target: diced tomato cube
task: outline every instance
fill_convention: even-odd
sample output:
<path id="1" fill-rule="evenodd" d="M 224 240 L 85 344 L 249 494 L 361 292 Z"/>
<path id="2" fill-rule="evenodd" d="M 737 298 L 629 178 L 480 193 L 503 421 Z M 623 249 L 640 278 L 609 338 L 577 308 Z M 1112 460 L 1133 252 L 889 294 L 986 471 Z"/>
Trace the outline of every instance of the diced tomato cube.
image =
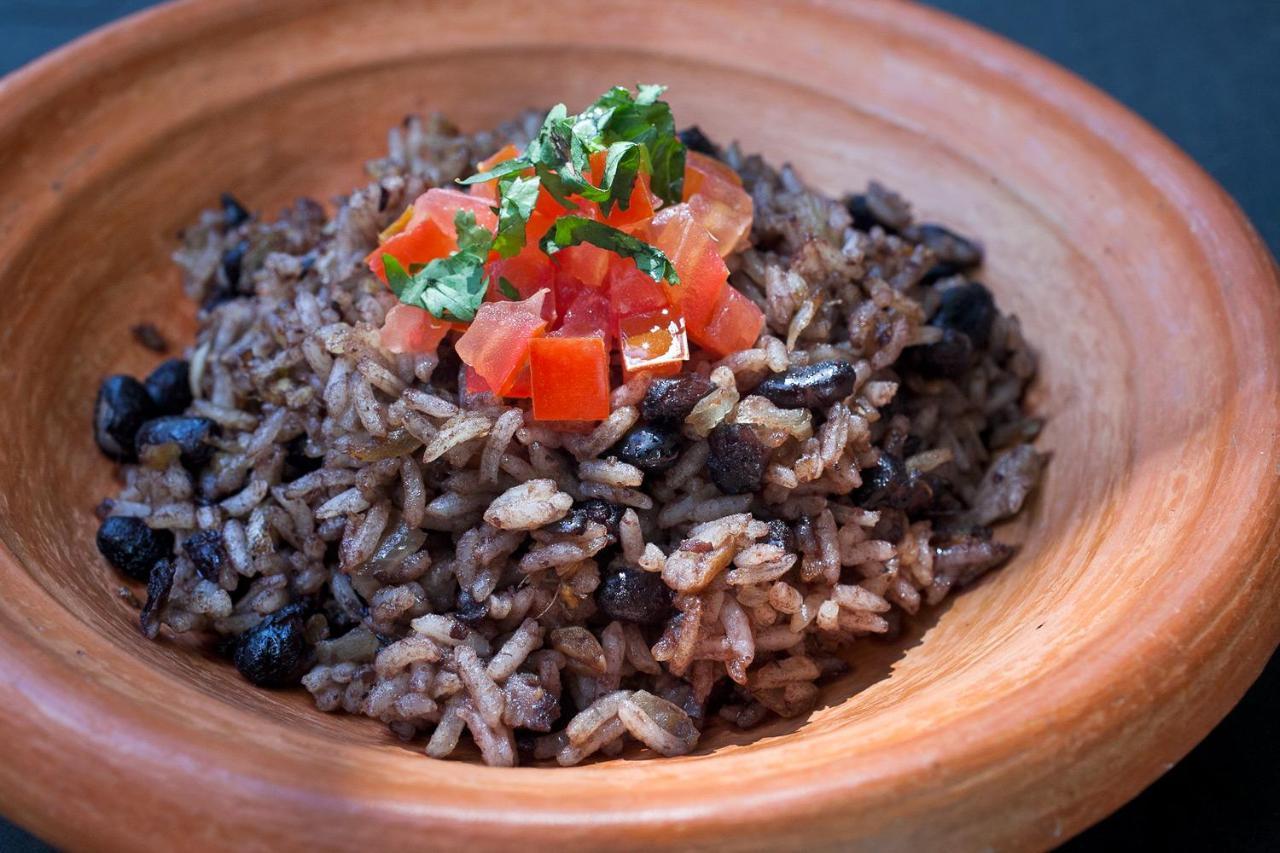
<path id="1" fill-rule="evenodd" d="M 608 368 L 608 354 L 604 341 L 598 336 L 582 337 L 548 337 L 535 339 L 530 346 L 532 403 L 534 418 L 541 420 L 598 420 L 608 417 L 610 388 Z"/>
<path id="2" fill-rule="evenodd" d="M 736 249 L 749 232 L 753 217 L 753 201 L 743 188 L 741 179 L 733 169 L 720 160 L 690 150 L 687 154 L 683 189 L 684 197 L 697 221 L 715 238 L 720 256 L 725 258 Z"/>
<path id="3" fill-rule="evenodd" d="M 396 258 L 406 270 L 413 265 L 426 263 L 448 255 L 457 249 L 455 217 L 459 210 L 469 210 L 475 213 L 477 224 L 494 231 L 497 226 L 497 218 L 487 201 L 457 190 L 434 188 L 421 195 L 414 203 L 412 215 L 404 229 L 370 253 L 366 260 L 371 270 L 385 283 L 386 278 L 382 255 L 389 254 Z"/>
<path id="4" fill-rule="evenodd" d="M 528 359 L 530 341 L 544 333 L 548 322 L 542 317 L 543 303 L 550 291 L 541 291 L 530 298 L 517 302 L 495 302 L 482 304 L 468 329 L 456 343 L 455 348 L 462 361 L 474 369 L 479 376 L 500 395 L 505 396 L 511 392 Z"/>
<path id="5" fill-rule="evenodd" d="M 664 285 L 669 301 L 680 310 L 691 333 L 703 330 L 710 321 L 727 287 L 728 271 L 711 236 L 695 219 L 687 204 L 681 203 L 659 211 L 651 221 L 648 231 L 650 241 L 663 251 L 672 262 L 680 278 L 680 285 Z"/>
<path id="6" fill-rule="evenodd" d="M 733 168 L 717 158 L 687 149 L 686 153 L 683 189 L 683 200 L 687 200 L 694 195 L 704 191 L 704 184 L 726 184 L 742 188 L 742 179 Z"/>
<path id="7" fill-rule="evenodd" d="M 439 320 L 423 309 L 403 304 L 397 304 L 388 311 L 380 332 L 381 344 L 390 352 L 399 354 L 414 353 L 433 353 L 452 327 L 448 322 Z"/>
<path id="8" fill-rule="evenodd" d="M 541 215 L 549 220 L 553 220 L 566 213 L 569 209 L 557 201 L 544 186 L 540 186 L 537 200 L 535 204 L 535 213 Z"/>
<path id="9" fill-rule="evenodd" d="M 607 224 L 622 230 L 630 230 L 650 219 L 660 201 L 651 191 L 649 175 L 643 172 L 637 174 L 625 211 L 621 206 L 615 205 L 608 216 L 603 219 Z M 590 158 L 590 168 L 586 178 L 597 187 L 603 179 L 604 168 L 607 155 L 606 151 L 593 152 Z"/>
<path id="10" fill-rule="evenodd" d="M 519 156 L 520 152 L 514 144 L 508 144 L 489 157 L 477 163 L 477 174 L 489 171 L 501 163 L 514 159 Z M 486 182 L 470 185 L 470 195 L 485 199 L 492 204 L 496 204 L 498 195 L 498 180 L 494 179 Z"/>
<path id="11" fill-rule="evenodd" d="M 717 355 L 722 357 L 754 346 L 765 324 L 764 315 L 754 303 L 735 288 L 729 286 L 709 325 L 696 332 L 690 329 L 690 336 L 697 344 Z"/>
<path id="12" fill-rule="evenodd" d="M 531 397 L 531 372 L 529 360 L 527 359 L 503 395 L 505 397 L 512 398 L 527 399 Z"/>
<path id="13" fill-rule="evenodd" d="M 551 228 L 554 222 L 554 217 L 535 208 L 526 223 L 526 246 L 539 247 L 541 240 Z"/>
<path id="14" fill-rule="evenodd" d="M 614 256 L 605 284 L 610 304 L 610 318 L 609 327 L 616 337 L 619 318 L 627 316 L 661 310 L 670 306 L 666 290 L 649 276 L 638 269 L 633 259 Z"/>
<path id="15" fill-rule="evenodd" d="M 510 298 L 501 291 L 500 280 L 504 278 L 511 284 L 522 299 L 527 299 L 541 290 L 553 288 L 556 277 L 556 269 L 550 258 L 535 245 L 527 244 L 519 253 L 509 258 L 500 258 L 494 252 L 487 264 L 490 283 L 486 299 L 491 302 Z M 543 307 L 554 307 L 553 303 Z"/>
<path id="16" fill-rule="evenodd" d="M 753 213 L 750 198 L 739 189 L 738 191 L 746 200 L 745 208 L 700 193 L 693 196 L 688 202 L 691 211 L 696 219 L 715 239 L 717 250 L 722 258 L 727 257 L 744 244 L 750 231 L 753 218 Z"/>
<path id="17" fill-rule="evenodd" d="M 619 318 L 619 343 L 624 369 L 628 377 L 639 371 L 664 371 L 672 366 L 678 371 L 683 362 L 690 356 L 683 317 L 665 308 L 656 311 Z"/>
<path id="18" fill-rule="evenodd" d="M 572 299 L 565 303 L 556 329 L 548 337 L 585 337 L 596 336 L 602 338 L 607 350 L 613 338 L 610 302 L 603 292 L 579 285 L 578 291 L 567 293 Z"/>
<path id="19" fill-rule="evenodd" d="M 383 283 L 387 282 L 383 256 L 388 254 L 397 259 L 406 270 L 416 264 L 425 264 L 434 259 L 446 256 L 456 248 L 456 242 L 444 234 L 434 222 L 426 221 L 420 223 L 411 230 L 405 230 L 392 237 L 368 255 L 366 261 L 370 269 Z"/>
<path id="20" fill-rule="evenodd" d="M 489 392 L 493 390 L 486 381 L 471 367 L 464 364 L 463 367 L 465 378 L 465 390 L 468 394 L 472 395 Z"/>
<path id="21" fill-rule="evenodd" d="M 590 287 L 598 288 L 603 285 L 613 254 L 607 250 L 594 245 L 584 243 L 559 250 L 554 257 L 560 269 Z"/>
<path id="22" fill-rule="evenodd" d="M 414 214 L 408 226 L 409 230 L 422 221 L 433 221 L 453 242 L 456 249 L 456 233 L 455 218 L 459 210 L 469 210 L 475 215 L 477 224 L 491 231 L 497 231 L 497 217 L 487 200 L 474 197 L 460 190 L 449 188 L 433 188 L 428 190 L 414 202 Z"/>

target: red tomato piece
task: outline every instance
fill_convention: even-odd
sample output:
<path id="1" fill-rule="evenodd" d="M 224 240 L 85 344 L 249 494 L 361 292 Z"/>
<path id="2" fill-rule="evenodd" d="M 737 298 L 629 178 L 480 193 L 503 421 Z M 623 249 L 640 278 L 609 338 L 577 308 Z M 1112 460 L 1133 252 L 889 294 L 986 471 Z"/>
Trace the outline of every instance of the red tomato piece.
<path id="1" fill-rule="evenodd" d="M 407 271 L 413 264 L 424 264 L 434 259 L 446 256 L 456 248 L 455 241 L 446 236 L 432 221 L 420 222 L 413 230 L 405 230 L 386 241 L 367 256 L 366 261 L 371 271 L 385 284 L 387 280 L 383 258 L 384 253 L 396 258 Z"/>
<path id="2" fill-rule="evenodd" d="M 619 343 L 624 369 L 628 377 L 639 371 L 663 371 L 673 366 L 677 372 L 689 355 L 684 319 L 669 309 L 665 309 L 624 317 L 619 319 Z"/>
<path id="3" fill-rule="evenodd" d="M 708 183 L 717 184 L 726 184 L 742 188 L 742 179 L 733 168 L 719 159 L 691 150 L 687 150 L 683 186 L 683 200 L 687 200 L 697 193 L 704 192 L 704 185 Z"/>
<path id="4" fill-rule="evenodd" d="M 604 221 L 611 226 L 624 230 L 633 228 L 645 222 L 653 216 L 659 199 L 651 193 L 649 176 L 641 171 L 636 177 L 626 210 L 616 204 Z M 587 178 L 594 184 L 598 186 L 603 179 L 604 168 L 607 152 L 599 151 L 591 154 L 591 167 Z"/>
<path id="5" fill-rule="evenodd" d="M 456 250 L 456 233 L 455 218 L 458 210 L 468 210 L 475 214 L 477 224 L 491 231 L 497 231 L 497 216 L 491 208 L 487 200 L 474 197 L 463 191 L 451 188 L 431 188 L 414 202 L 414 214 L 408 226 L 410 230 L 423 221 L 433 221 L 447 237 L 453 241 Z"/>
<path id="6" fill-rule="evenodd" d="M 519 294 L 521 299 L 527 299 L 541 290 L 553 288 L 556 278 L 556 269 L 550 258 L 534 245 L 528 243 L 519 253 L 509 258 L 500 258 L 494 253 L 486 265 L 491 282 L 485 300 L 496 301 L 510 298 L 501 292 L 500 279 L 505 278 Z"/>
<path id="7" fill-rule="evenodd" d="M 599 288 L 603 285 L 611 260 L 615 256 L 609 251 L 594 245 L 584 243 L 559 250 L 554 257 L 560 269 L 589 287 Z"/>
<path id="8" fill-rule="evenodd" d="M 709 325 L 697 332 L 690 330 L 690 336 L 698 345 L 721 357 L 753 347 L 765 325 L 764 315 L 754 303 L 735 288 L 729 286 Z"/>
<path id="9" fill-rule="evenodd" d="M 579 286 L 579 290 L 572 294 L 572 300 L 565 303 L 558 327 L 548 337 L 585 337 L 596 336 L 601 338 L 608 350 L 612 340 L 611 306 L 609 300 L 602 292 Z"/>
<path id="10" fill-rule="evenodd" d="M 504 301 L 483 304 L 465 333 L 458 339 L 455 348 L 462 361 L 474 369 L 479 376 L 500 395 L 505 396 L 511 392 L 528 359 L 530 341 L 544 333 L 548 323 L 542 315 L 544 301 L 550 291 L 540 291 L 531 298 L 517 302 Z"/>
<path id="11" fill-rule="evenodd" d="M 744 191 L 736 190 L 747 201 L 744 207 L 699 193 L 687 201 L 691 211 L 696 219 L 715 239 L 717 250 L 722 258 L 727 257 L 745 243 L 749 234 L 753 218 L 753 211 L 750 198 Z"/>
<path id="12" fill-rule="evenodd" d="M 619 318 L 663 309 L 670 306 L 666 290 L 649 276 L 638 269 L 633 259 L 616 257 L 611 260 L 610 270 L 606 278 L 605 287 L 610 303 L 610 316 L 609 327 L 616 337 Z"/>
<path id="13" fill-rule="evenodd" d="M 514 159 L 519 156 L 520 152 L 514 144 L 508 144 L 488 158 L 477 163 L 477 174 L 489 171 L 501 163 Z M 469 193 L 473 196 L 486 199 L 490 204 L 496 204 L 498 195 L 498 179 L 471 185 Z"/>
<path id="14" fill-rule="evenodd" d="M 710 322 L 727 286 L 728 271 L 711 236 L 695 219 L 687 204 L 682 203 L 662 210 L 653 217 L 648 230 L 650 241 L 664 252 L 674 265 L 680 278 L 680 284 L 675 286 L 664 285 L 669 301 L 683 313 L 689 332 L 700 331 Z"/>
<path id="15" fill-rule="evenodd" d="M 469 210 L 474 213 L 478 224 L 492 231 L 496 230 L 497 220 L 487 201 L 457 190 L 434 188 L 421 195 L 414 203 L 412 215 L 403 231 L 385 242 L 371 253 L 366 260 L 371 270 L 385 283 L 387 279 L 382 258 L 383 254 L 391 254 L 407 269 L 416 264 L 423 264 L 448 255 L 457 249 L 455 217 L 459 210 Z"/>
<path id="16" fill-rule="evenodd" d="M 690 150 L 686 155 L 686 163 L 683 192 L 694 216 L 715 239 L 721 257 L 728 257 L 746 237 L 749 232 L 753 217 L 753 201 L 743 188 L 740 176 L 728 165 L 714 158 Z"/>
<path id="17" fill-rule="evenodd" d="M 463 366 L 465 377 L 465 391 L 470 395 L 491 392 L 493 391 L 486 381 L 470 366 L 465 365 Z"/>
<path id="18" fill-rule="evenodd" d="M 575 420 L 600 420 L 608 417 L 610 388 L 607 350 L 603 340 L 596 336 L 582 337 L 555 337 L 539 338 L 531 342 L 530 353 L 532 404 L 535 419 L 556 421 Z"/>
<path id="19" fill-rule="evenodd" d="M 520 370 L 510 384 L 503 396 L 511 398 L 527 399 L 531 397 L 531 373 L 529 361 L 526 359 Z"/>
<path id="20" fill-rule="evenodd" d="M 381 344 L 390 352 L 399 354 L 412 353 L 434 353 L 440 343 L 452 328 L 448 322 L 439 320 L 423 309 L 403 304 L 397 304 L 388 311 L 380 333 Z"/>

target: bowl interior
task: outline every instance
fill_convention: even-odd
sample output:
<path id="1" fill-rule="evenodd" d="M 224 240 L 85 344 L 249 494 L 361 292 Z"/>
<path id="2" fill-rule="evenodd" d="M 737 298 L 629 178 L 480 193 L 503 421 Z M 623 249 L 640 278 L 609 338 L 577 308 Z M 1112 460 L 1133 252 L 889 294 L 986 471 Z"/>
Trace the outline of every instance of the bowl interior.
<path id="1" fill-rule="evenodd" d="M 393 822 L 508 804 L 511 815 L 536 813 L 642 824 L 642 808 L 705 817 L 730 788 L 746 792 L 734 807 L 811 796 L 817 810 L 825 778 L 860 785 L 884 817 L 863 815 L 865 827 L 892 827 L 901 793 L 882 780 L 933 771 L 956 792 L 997 745 L 1020 739 L 1040 769 L 1043 806 L 1025 806 L 1015 838 L 1040 839 L 1098 814 L 1067 793 L 1100 775 L 1072 776 L 1069 756 L 1117 733 L 1083 709 L 1155 690 L 1163 675 L 1135 663 L 1201 639 L 1159 631 L 1170 610 L 1202 606 L 1204 572 L 1255 592 L 1264 570 L 1239 568 L 1230 531 L 1206 543 L 1204 525 L 1230 523 L 1221 496 L 1242 487 L 1271 492 L 1229 448 L 1260 403 L 1274 399 L 1274 376 L 1253 362 L 1274 355 L 1274 340 L 1250 317 L 1262 296 L 1228 294 L 1176 186 L 1149 177 L 1119 144 L 1007 78 L 1005 69 L 939 49 L 940 19 L 875 4 L 847 14 L 791 3 L 751 12 L 732 4 L 659 8 L 639 42 L 625 37 L 627 8 L 608 2 L 610 27 L 554 2 L 513 22 L 507 3 L 447 11 L 382 2 L 295 8 L 292 19 L 239 4 L 193 4 L 205 34 L 130 52 L 75 91 L 70 78 L 18 125 L 0 128 L 9 198 L 0 268 L 0 365 L 8 398 L 0 456 L 1 534 L 16 558 L 17 594 L 38 605 L 21 624 L 52 668 L 76 674 L 78 690 L 162 740 L 168 736 L 242 781 L 323 798 L 355 810 L 395 802 Z M 129 326 L 149 320 L 181 347 L 194 320 L 168 257 L 177 231 L 226 189 L 268 214 L 303 194 L 325 201 L 362 183 L 361 161 L 382 152 L 386 129 L 410 111 L 441 110 L 467 129 L 488 126 L 527 106 L 582 105 L 611 84 L 663 81 L 679 120 L 795 167 L 806 180 L 837 195 L 877 178 L 915 201 L 917 215 L 982 238 L 989 258 L 983 274 L 1003 309 L 1018 314 L 1042 364 L 1033 404 L 1049 421 L 1039 445 L 1054 457 L 1032 508 L 1000 536 L 1024 543 L 1014 562 L 920 619 L 895 643 L 867 643 L 812 714 L 744 734 L 713 724 L 694 755 L 674 760 L 637 760 L 632 754 L 574 769 L 499 769 L 425 759 L 370 721 L 320 714 L 303 694 L 253 690 L 227 665 L 185 642 L 149 643 L 138 636 L 135 607 L 93 548 L 94 504 L 118 486 L 89 434 L 93 392 L 105 373 L 144 373 L 159 358 L 132 342 Z M 1188 745 L 1158 741 L 1133 779 Z M 374 11 L 395 18 L 412 38 L 393 39 Z M 960 813 L 938 812 L 964 838 Z M 324 765 L 323 776 L 299 782 L 300 771 Z"/>

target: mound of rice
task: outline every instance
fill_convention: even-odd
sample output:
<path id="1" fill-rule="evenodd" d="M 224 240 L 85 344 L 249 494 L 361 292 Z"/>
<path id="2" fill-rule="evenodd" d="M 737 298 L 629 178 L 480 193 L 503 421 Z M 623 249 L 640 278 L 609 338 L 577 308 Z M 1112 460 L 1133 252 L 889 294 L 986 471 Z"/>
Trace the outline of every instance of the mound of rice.
<path id="1" fill-rule="evenodd" d="M 704 377 L 702 394 L 677 429 L 680 456 L 667 471 L 648 473 L 610 453 L 644 419 L 647 379 L 617 386 L 608 419 L 587 430 L 534 422 L 524 407 L 459 390 L 459 360 L 446 346 L 438 357 L 392 355 L 381 347 L 377 328 L 396 299 L 363 266 L 381 230 L 425 188 L 449 185 L 508 140 L 522 146 L 539 124 L 531 114 L 491 132 L 464 135 L 438 117 L 392 129 L 388 155 L 367 165 L 372 181 L 340 202 L 332 219 L 318 203 L 301 200 L 274 222 L 210 212 L 186 232 L 177 256 L 190 297 L 202 303 L 198 336 L 188 355 L 194 398 L 186 412 L 217 424 L 211 461 L 193 471 L 172 453 L 123 467 L 124 487 L 103 514 L 135 517 L 174 535 L 173 555 L 151 574 L 143 631 L 210 632 L 245 671 L 256 651 L 276 649 L 267 629 L 289 625 L 302 639 L 296 676 L 321 709 L 377 717 L 402 739 L 422 739 L 428 756 L 447 757 L 468 733 L 486 763 L 507 766 L 535 759 L 573 765 L 596 753 L 615 756 L 629 740 L 668 757 L 692 750 L 710 716 L 747 728 L 772 714 L 798 716 L 814 706 L 822 680 L 847 669 L 841 651 L 865 638 L 891 636 L 908 617 L 1007 559 L 1014 549 L 993 539 L 989 525 L 1018 512 L 1038 479 L 1043 458 L 1029 445 L 1040 425 L 1020 403 L 1036 366 L 1015 318 L 990 311 L 972 357 L 947 379 L 921 365 L 953 342 L 937 318 L 949 291 L 983 294 L 965 278 L 977 247 L 933 226 L 913 224 L 907 204 L 880 186 L 840 202 L 806 189 L 789 167 L 776 170 L 731 146 L 721 156 L 740 173 L 756 207 L 751 248 L 730 258 L 731 282 L 765 311 L 768 325 L 755 347 L 714 362 L 696 353 L 686 372 Z M 785 407 L 754 391 L 771 376 L 829 360 L 846 363 L 846 393 Z M 709 458 L 764 466 L 758 492 L 722 494 Z M 720 424 L 744 425 L 764 452 L 758 461 L 711 447 Z"/>

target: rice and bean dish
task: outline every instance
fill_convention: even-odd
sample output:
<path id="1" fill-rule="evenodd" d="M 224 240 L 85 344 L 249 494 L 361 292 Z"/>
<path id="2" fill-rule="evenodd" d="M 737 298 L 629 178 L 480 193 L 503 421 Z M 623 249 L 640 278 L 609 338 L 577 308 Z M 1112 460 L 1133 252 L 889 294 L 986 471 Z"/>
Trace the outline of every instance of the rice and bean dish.
<path id="1" fill-rule="evenodd" d="M 391 131 L 388 155 L 367 164 L 369 183 L 327 208 L 302 199 L 273 221 L 255 216 L 231 195 L 186 231 L 176 255 L 187 295 L 200 305 L 195 343 L 143 380 L 113 375 L 102 382 L 93 415 L 96 442 L 121 467 L 122 489 L 100 505 L 99 551 L 120 573 L 147 586 L 140 628 L 151 639 L 189 631 L 208 637 L 253 686 L 309 690 L 319 710 L 369 715 L 439 759 L 470 741 L 487 764 L 575 763 L 637 744 L 666 757 L 691 752 L 712 717 L 741 728 L 811 710 L 823 681 L 846 671 L 849 646 L 895 634 L 904 620 L 1008 560 L 1015 548 L 994 538 L 990 526 L 1021 511 L 1045 461 L 1032 445 L 1041 424 L 1022 404 L 1036 364 L 1015 317 L 1001 314 L 974 272 L 983 262 L 981 245 L 940 225 L 914 221 L 908 202 L 878 184 L 838 200 L 803 184 L 793 172 L 676 126 L 660 87 L 614 88 L 576 116 L 562 107 L 466 135 L 440 117 L 410 118 Z"/>

